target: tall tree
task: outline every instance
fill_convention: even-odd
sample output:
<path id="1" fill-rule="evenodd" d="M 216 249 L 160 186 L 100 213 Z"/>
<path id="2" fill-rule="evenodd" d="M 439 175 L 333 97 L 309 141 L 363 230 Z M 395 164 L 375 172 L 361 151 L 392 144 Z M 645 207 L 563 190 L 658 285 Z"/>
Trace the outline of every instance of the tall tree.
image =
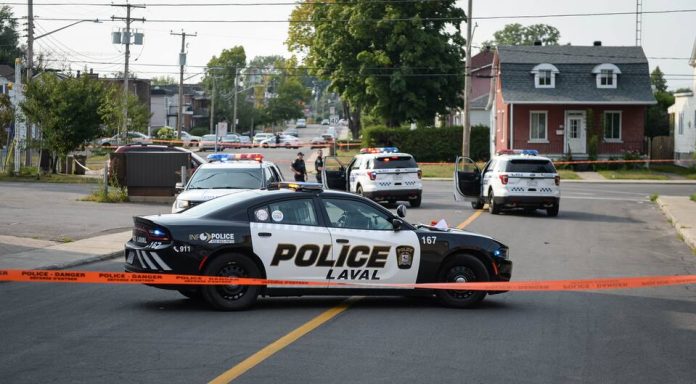
<path id="1" fill-rule="evenodd" d="M 233 121 L 234 111 L 234 94 L 239 90 L 235 85 L 235 78 L 237 71 L 241 71 L 246 65 L 246 56 L 244 47 L 240 46 L 235 46 L 228 49 L 223 49 L 219 56 L 213 56 L 209 61 L 207 65 L 207 72 L 202 82 L 204 86 L 215 99 L 215 115 L 212 119 L 216 122 L 225 120 L 229 122 Z M 243 121 L 239 114 L 240 109 L 239 96 L 238 97 L 238 120 Z M 213 88 L 215 89 L 214 95 Z"/>
<path id="2" fill-rule="evenodd" d="M 533 45 L 536 41 L 540 41 L 543 45 L 557 45 L 560 38 L 560 32 L 553 26 L 545 24 L 536 24 L 527 26 L 517 23 L 508 24 L 501 30 L 494 32 L 494 40 L 490 41 L 485 41 L 481 46 L 516 45 Z"/>
<path id="3" fill-rule="evenodd" d="M 406 121 L 432 121 L 436 113 L 445 113 L 448 107 L 460 106 L 460 94 L 463 87 L 463 73 L 464 41 L 460 32 L 460 22 L 465 19 L 464 13 L 453 0 L 433 2 L 378 2 L 358 0 L 353 2 L 318 3 L 306 2 L 297 6 L 291 15 L 292 21 L 311 20 L 311 23 L 291 23 L 286 43 L 290 50 L 306 55 L 305 60 L 312 74 L 330 80 L 330 90 L 337 92 L 353 111 L 361 109 L 378 114 L 388 126 L 397 126 Z"/>
<path id="4" fill-rule="evenodd" d="M 651 78 L 651 84 L 655 87 L 656 91 L 661 92 L 667 92 L 667 83 L 664 77 L 664 73 L 660 70 L 659 66 L 655 66 L 657 67 L 652 71 L 650 76 Z"/>
<path id="5" fill-rule="evenodd" d="M 164 76 L 157 76 L 152 78 L 151 80 L 151 84 L 156 86 L 161 85 L 171 85 L 178 84 L 178 80 L 177 80 L 172 76 L 166 75 L 162 75 Z"/>
<path id="6" fill-rule="evenodd" d="M 123 88 L 119 85 L 113 85 L 105 87 L 104 96 L 98 108 L 98 112 L 102 119 L 105 130 L 101 135 L 110 136 L 116 134 L 123 126 L 123 106 L 125 101 L 123 95 Z M 127 98 L 128 112 L 128 131 L 147 132 L 147 128 L 149 124 L 150 114 L 147 105 L 141 102 L 136 95 L 129 93 Z"/>
<path id="7" fill-rule="evenodd" d="M 0 9 L 0 64 L 14 66 L 15 60 L 22 55 L 19 45 L 19 35 L 17 31 L 17 22 L 14 16 L 11 8 L 7 5 L 3 5 Z"/>
<path id="8" fill-rule="evenodd" d="M 7 134 L 6 128 L 8 128 L 12 122 L 14 118 L 14 109 L 11 102 L 9 97 L 5 94 L 0 94 L 0 145 L 5 145 L 8 139 Z"/>

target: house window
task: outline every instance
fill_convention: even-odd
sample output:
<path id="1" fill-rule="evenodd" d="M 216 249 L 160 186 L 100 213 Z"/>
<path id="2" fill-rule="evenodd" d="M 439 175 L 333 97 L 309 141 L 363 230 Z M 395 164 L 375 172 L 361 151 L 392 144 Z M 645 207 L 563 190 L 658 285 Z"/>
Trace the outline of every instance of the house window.
<path id="1" fill-rule="evenodd" d="M 679 114 L 678 123 L 678 133 L 679 135 L 683 135 L 684 131 L 683 125 L 684 117 L 684 112 L 680 112 Z"/>
<path id="2" fill-rule="evenodd" d="M 617 75 L 621 73 L 620 69 L 614 64 L 605 63 L 595 66 L 592 72 L 596 77 L 596 84 L 597 88 L 613 89 L 617 88 Z"/>
<path id="3" fill-rule="evenodd" d="M 621 111 L 606 111 L 604 114 L 604 140 L 608 142 L 621 142 Z"/>
<path id="4" fill-rule="evenodd" d="M 546 143 L 548 142 L 547 137 L 547 111 L 531 111 L 530 114 L 530 135 L 529 142 L 539 142 Z"/>
<path id="5" fill-rule="evenodd" d="M 555 88 L 555 77 L 557 73 L 559 73 L 558 69 L 552 64 L 544 63 L 536 66 L 532 69 L 531 73 L 535 75 L 535 88 Z"/>

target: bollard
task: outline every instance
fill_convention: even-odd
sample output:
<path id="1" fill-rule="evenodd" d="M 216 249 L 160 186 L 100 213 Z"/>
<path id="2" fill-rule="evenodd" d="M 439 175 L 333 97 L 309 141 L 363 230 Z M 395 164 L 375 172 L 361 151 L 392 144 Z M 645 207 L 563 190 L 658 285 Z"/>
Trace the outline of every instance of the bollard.
<path id="1" fill-rule="evenodd" d="M 109 163 L 108 159 L 105 163 L 103 175 L 104 191 L 104 195 L 108 195 L 108 173 Z"/>

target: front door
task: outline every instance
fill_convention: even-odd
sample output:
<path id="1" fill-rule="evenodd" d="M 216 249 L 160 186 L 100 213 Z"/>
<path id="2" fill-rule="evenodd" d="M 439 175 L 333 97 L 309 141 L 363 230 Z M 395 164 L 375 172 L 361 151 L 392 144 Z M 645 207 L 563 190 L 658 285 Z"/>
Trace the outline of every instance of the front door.
<path id="1" fill-rule="evenodd" d="M 586 135 L 585 112 L 567 112 L 567 149 L 570 154 L 586 154 Z"/>
<path id="2" fill-rule="evenodd" d="M 328 156 L 324 158 L 324 166 L 322 172 L 322 177 L 323 187 L 326 189 L 333 189 L 346 191 L 347 180 L 346 169 L 344 165 L 334 156 Z"/>
<path id="3" fill-rule="evenodd" d="M 463 200 L 470 201 L 477 201 L 479 198 L 481 190 L 481 172 L 473 160 L 465 157 L 457 157 L 455 161 L 454 184 L 454 193 L 455 201 L 459 201 Z"/>

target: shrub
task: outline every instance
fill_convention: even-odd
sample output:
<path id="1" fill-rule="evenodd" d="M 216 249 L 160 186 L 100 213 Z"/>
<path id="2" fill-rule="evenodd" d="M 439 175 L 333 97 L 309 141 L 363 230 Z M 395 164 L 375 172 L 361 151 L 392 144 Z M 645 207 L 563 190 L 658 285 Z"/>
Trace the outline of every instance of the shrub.
<path id="1" fill-rule="evenodd" d="M 157 138 L 162 139 L 172 139 L 176 138 L 177 132 L 172 127 L 164 126 L 157 131 L 156 136 Z"/>
<path id="2" fill-rule="evenodd" d="M 189 133 L 192 135 L 197 136 L 202 136 L 210 133 L 210 128 L 208 127 L 195 127 L 191 129 Z"/>

